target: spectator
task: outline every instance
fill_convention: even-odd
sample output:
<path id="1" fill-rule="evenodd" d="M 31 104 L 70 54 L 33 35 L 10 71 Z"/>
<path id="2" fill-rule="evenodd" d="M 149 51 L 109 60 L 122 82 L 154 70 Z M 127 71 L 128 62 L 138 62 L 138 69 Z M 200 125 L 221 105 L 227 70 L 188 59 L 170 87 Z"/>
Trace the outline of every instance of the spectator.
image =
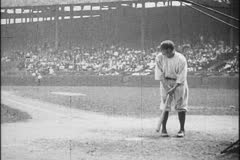
<path id="1" fill-rule="evenodd" d="M 102 45 L 99 47 L 92 48 L 82 47 L 78 47 L 72 50 L 59 50 L 57 54 L 53 54 L 54 50 L 45 44 L 42 49 L 39 47 L 33 47 L 35 50 L 29 49 L 25 55 L 22 51 L 13 52 L 13 56 L 6 56 L 1 58 L 1 61 L 7 63 L 14 61 L 20 60 L 23 62 L 17 66 L 24 68 L 31 74 L 35 72 L 34 70 L 38 70 L 42 75 L 55 75 L 56 73 L 67 72 L 77 72 L 101 75 L 117 75 L 121 74 L 128 75 L 146 75 L 153 74 L 154 63 L 154 59 L 157 53 L 155 49 L 151 48 L 143 52 L 137 49 L 126 47 L 122 45 Z M 227 72 L 225 73 L 238 72 L 238 62 L 239 46 L 235 47 L 234 51 L 222 41 L 217 42 L 212 38 L 208 40 L 200 34 L 200 38 L 196 42 L 192 43 L 186 39 L 182 45 L 178 45 L 177 49 L 182 51 L 186 58 L 189 66 L 188 71 L 194 73 L 204 71 L 208 71 L 208 73 L 212 73 L 216 72 L 220 73 Z"/>

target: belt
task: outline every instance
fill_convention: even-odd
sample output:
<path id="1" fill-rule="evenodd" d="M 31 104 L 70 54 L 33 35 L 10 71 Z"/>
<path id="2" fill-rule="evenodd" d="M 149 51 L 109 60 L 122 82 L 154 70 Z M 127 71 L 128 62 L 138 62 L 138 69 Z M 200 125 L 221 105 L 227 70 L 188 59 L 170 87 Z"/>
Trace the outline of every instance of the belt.
<path id="1" fill-rule="evenodd" d="M 177 80 L 175 78 L 165 77 L 166 80 Z"/>

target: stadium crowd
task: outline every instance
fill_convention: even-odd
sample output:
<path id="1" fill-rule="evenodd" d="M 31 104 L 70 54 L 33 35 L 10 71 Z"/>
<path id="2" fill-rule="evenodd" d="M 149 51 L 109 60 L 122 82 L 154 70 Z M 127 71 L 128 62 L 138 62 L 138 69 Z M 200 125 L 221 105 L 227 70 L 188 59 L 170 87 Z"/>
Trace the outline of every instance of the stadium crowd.
<path id="1" fill-rule="evenodd" d="M 67 72 L 71 72 L 84 74 L 105 75 L 149 75 L 154 73 L 155 57 L 158 51 L 158 47 L 143 51 L 136 49 L 125 47 L 122 45 L 101 46 L 93 48 L 84 47 L 80 48 L 76 47 L 71 50 L 60 50 L 57 52 L 46 44 L 42 47 L 36 47 L 26 52 L 20 51 L 14 51 L 10 55 L 2 57 L 1 62 L 19 61 L 18 68 L 20 70 L 25 70 L 34 76 L 41 75 L 53 75 Z M 195 74 L 203 72 L 209 74 L 239 73 L 238 62 L 239 46 L 235 46 L 233 49 L 222 41 L 215 42 L 214 40 L 205 41 L 202 36 L 198 41 L 194 43 L 189 41 L 186 41 L 181 45 L 176 44 L 176 50 L 181 52 L 186 56 L 188 63 L 188 69 L 189 73 Z"/>

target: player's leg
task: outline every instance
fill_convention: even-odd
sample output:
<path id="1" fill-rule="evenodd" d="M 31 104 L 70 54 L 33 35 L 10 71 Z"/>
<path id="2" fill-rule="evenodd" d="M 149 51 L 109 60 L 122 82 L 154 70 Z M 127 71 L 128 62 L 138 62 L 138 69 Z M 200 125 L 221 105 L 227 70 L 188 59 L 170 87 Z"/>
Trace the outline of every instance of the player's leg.
<path id="1" fill-rule="evenodd" d="M 171 95 L 168 100 L 165 112 L 163 117 L 162 126 L 161 136 L 164 137 L 168 137 L 169 136 L 167 132 L 167 127 L 166 127 L 169 115 L 169 113 L 171 110 L 171 103 L 173 98 Z M 164 100 L 165 101 L 166 101 L 165 97 Z"/>
<path id="2" fill-rule="evenodd" d="M 167 122 L 169 113 L 169 111 L 165 111 L 162 123 L 162 127 L 161 136 L 165 137 L 166 136 L 167 138 L 168 135 L 166 127 Z"/>
<path id="3" fill-rule="evenodd" d="M 183 137 L 185 134 L 185 127 L 184 129 L 186 116 L 186 111 L 180 111 L 179 113 L 178 111 L 178 116 L 180 124 L 180 129 L 177 135 L 179 137 Z"/>
<path id="4" fill-rule="evenodd" d="M 163 118 L 162 125 L 161 136 L 164 137 L 168 137 L 168 135 L 166 127 L 167 122 L 169 114 L 169 111 L 171 111 L 171 105 L 173 98 L 171 95 L 168 99 L 166 109 L 165 107 L 165 112 Z M 160 110 L 163 110 L 164 106 L 165 101 L 166 103 L 167 97 L 167 90 L 165 90 L 165 89 L 162 85 L 161 83 L 160 85 L 160 89 L 161 99 Z M 172 84 L 168 81 L 166 81 L 167 85 L 169 86 Z"/>
<path id="5" fill-rule="evenodd" d="M 175 96 L 175 100 L 176 104 L 175 108 L 178 112 L 178 116 L 180 125 L 180 129 L 177 135 L 179 137 L 184 137 L 185 135 L 185 127 L 184 129 L 186 116 L 187 109 L 188 93 L 188 89 L 187 87 L 183 85 L 184 86 L 179 86 L 176 90 L 174 96 Z"/>

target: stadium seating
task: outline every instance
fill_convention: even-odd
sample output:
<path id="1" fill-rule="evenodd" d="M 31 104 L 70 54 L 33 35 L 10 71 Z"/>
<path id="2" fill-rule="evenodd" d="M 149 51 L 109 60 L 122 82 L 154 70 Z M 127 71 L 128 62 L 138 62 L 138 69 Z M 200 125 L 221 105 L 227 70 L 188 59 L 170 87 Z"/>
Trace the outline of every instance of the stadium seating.
<path id="1" fill-rule="evenodd" d="M 157 53 L 157 49 L 151 48 L 143 52 L 142 50 L 127 47 L 120 45 L 107 45 L 102 47 L 90 48 L 76 47 L 71 50 L 59 50 L 57 54 L 52 48 L 44 46 L 44 52 L 39 45 L 37 50 L 30 50 L 27 52 L 19 51 L 15 51 L 8 55 L 1 58 L 2 65 L 8 66 L 6 65 L 10 63 L 17 62 L 17 67 L 19 71 L 23 70 L 27 71 L 30 75 L 38 75 L 35 73 L 40 73 L 43 75 L 51 75 L 73 73 L 71 74 L 92 75 L 131 75 L 135 76 L 142 75 L 152 75 L 154 72 L 154 61 Z M 203 41 L 200 40 L 194 43 L 184 43 L 176 46 L 177 50 L 184 54 L 188 62 L 188 70 L 190 75 L 202 75 L 200 74 L 215 75 L 234 74 L 239 72 L 238 65 L 238 61 L 239 47 L 237 46 L 233 49 L 231 48 L 222 41 L 217 42 Z M 7 71 L 6 67 L 2 71 Z"/>

